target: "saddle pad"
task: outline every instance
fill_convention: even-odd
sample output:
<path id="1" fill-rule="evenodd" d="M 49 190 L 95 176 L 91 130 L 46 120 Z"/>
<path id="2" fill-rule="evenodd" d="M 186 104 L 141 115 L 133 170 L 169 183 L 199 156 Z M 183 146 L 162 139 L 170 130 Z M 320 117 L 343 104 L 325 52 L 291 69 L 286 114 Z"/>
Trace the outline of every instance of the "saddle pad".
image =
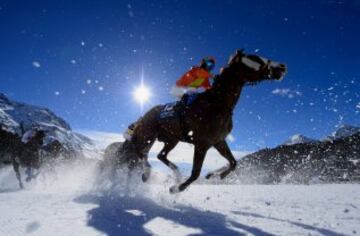
<path id="1" fill-rule="evenodd" d="M 177 116 L 177 112 L 175 111 L 175 107 L 177 103 L 178 102 L 175 102 L 171 103 L 165 104 L 164 108 L 162 110 L 159 115 L 159 119 L 174 118 L 178 117 Z"/>

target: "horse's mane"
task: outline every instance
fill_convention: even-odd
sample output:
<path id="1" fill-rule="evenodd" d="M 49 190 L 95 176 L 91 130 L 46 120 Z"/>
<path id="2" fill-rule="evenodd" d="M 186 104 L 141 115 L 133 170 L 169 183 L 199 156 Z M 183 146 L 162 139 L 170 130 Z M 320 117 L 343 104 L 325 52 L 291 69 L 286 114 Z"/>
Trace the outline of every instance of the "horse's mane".
<path id="1" fill-rule="evenodd" d="M 229 82 L 228 79 L 229 79 L 234 76 L 235 76 L 230 65 L 229 65 L 222 69 L 222 70 L 220 73 L 215 75 L 214 78 L 214 82 L 211 88 L 202 93 L 208 96 L 214 96 L 212 95 L 218 96 L 221 90 L 224 86 L 224 83 L 228 83 Z"/>

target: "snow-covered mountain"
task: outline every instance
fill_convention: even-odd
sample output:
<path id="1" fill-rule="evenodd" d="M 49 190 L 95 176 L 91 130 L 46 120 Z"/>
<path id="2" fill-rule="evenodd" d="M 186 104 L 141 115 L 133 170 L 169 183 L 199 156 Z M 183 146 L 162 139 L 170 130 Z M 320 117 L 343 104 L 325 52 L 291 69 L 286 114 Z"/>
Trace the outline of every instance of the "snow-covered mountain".
<path id="1" fill-rule="evenodd" d="M 67 149 L 86 156 L 89 157 L 94 153 L 95 147 L 92 140 L 81 134 L 72 131 L 70 125 L 64 120 L 53 113 L 53 112 L 46 108 L 26 104 L 10 100 L 4 94 L 0 93 L 0 124 L 2 124 L 4 129 L 22 136 L 24 131 L 34 128 L 40 128 L 46 132 L 45 144 L 55 140 L 60 141 Z"/>
<path id="2" fill-rule="evenodd" d="M 349 182 L 360 183 L 360 132 L 350 136 L 333 140 L 329 140 L 307 143 L 302 143 L 291 145 L 281 145 L 274 148 L 266 148 L 246 156 L 239 160 L 237 167 L 233 175 L 226 179 L 229 183 L 258 183 L 262 184 L 287 182 L 285 183 L 302 183 L 319 182 L 328 183 Z"/>
<path id="3" fill-rule="evenodd" d="M 345 124 L 340 126 L 338 126 L 340 127 L 336 130 L 330 135 L 325 138 L 325 140 L 335 140 L 348 137 L 357 133 L 360 132 L 360 127 L 358 127 L 350 125 Z"/>
<path id="4" fill-rule="evenodd" d="M 294 134 L 296 135 L 291 136 L 288 140 L 283 143 L 283 145 L 290 145 L 306 143 L 310 143 L 317 142 L 317 140 L 309 138 L 303 135 L 299 134 Z"/>

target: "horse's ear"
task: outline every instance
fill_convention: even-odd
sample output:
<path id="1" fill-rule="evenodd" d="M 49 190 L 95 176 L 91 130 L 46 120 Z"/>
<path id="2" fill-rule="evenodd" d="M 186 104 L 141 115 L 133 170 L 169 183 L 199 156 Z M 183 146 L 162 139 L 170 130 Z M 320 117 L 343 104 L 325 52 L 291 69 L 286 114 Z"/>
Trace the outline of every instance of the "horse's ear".
<path id="1" fill-rule="evenodd" d="M 236 54 L 244 54 L 244 48 L 240 49 L 239 48 L 236 52 Z"/>

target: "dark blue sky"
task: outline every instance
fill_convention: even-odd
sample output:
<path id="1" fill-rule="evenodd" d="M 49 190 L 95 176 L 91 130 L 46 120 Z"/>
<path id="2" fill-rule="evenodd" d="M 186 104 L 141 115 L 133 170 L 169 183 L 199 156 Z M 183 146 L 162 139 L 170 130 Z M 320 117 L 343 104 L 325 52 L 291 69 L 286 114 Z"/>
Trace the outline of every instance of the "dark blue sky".
<path id="1" fill-rule="evenodd" d="M 151 88 L 153 95 L 146 109 L 155 104 L 169 102 L 175 99 L 168 93 L 177 78 L 204 56 L 211 55 L 217 58 L 217 72 L 236 48 L 245 48 L 247 52 L 256 52 L 262 56 L 287 63 L 290 71 L 282 82 L 267 83 L 245 88 L 234 115 L 235 126 L 233 132 L 235 140 L 231 145 L 235 149 L 252 150 L 281 143 L 289 136 L 299 133 L 315 138 L 321 138 L 333 131 L 337 125 L 345 123 L 360 125 L 360 29 L 360 3 L 356 1 L 209 1 L 0 1 L 0 90 L 13 99 L 47 107 L 68 121 L 74 129 L 81 129 L 120 132 L 140 115 L 139 105 L 133 100 L 132 91 L 140 82 L 140 71 L 143 66 L 145 83 Z"/>

